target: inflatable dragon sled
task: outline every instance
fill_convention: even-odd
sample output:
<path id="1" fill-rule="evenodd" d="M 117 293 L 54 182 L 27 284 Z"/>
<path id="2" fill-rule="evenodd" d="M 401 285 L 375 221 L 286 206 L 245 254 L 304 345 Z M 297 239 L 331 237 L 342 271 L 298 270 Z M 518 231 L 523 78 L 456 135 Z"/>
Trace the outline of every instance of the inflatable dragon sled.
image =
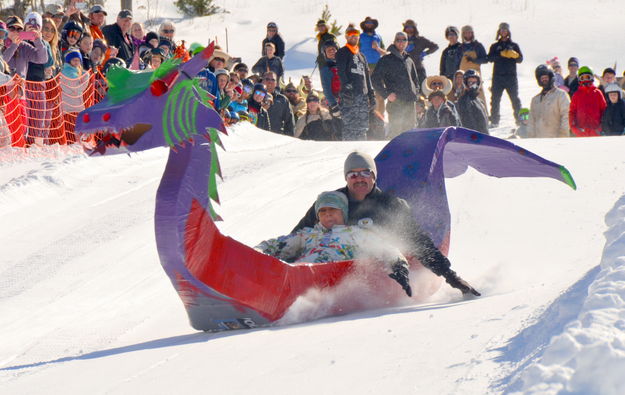
<path id="1" fill-rule="evenodd" d="M 396 283 L 383 273 L 357 277 L 358 263 L 353 261 L 289 264 L 261 253 L 221 233 L 213 221 L 219 220 L 211 201 L 219 203 L 215 177 L 221 176 L 216 147 L 220 144 L 219 133 L 227 133 L 219 115 L 209 104 L 209 97 L 193 77 L 208 63 L 213 51 L 212 45 L 185 63 L 172 59 L 154 71 L 136 73 L 120 68 L 111 69 L 107 76 L 110 88 L 104 101 L 82 112 L 77 119 L 76 132 L 86 141 L 93 134 L 99 134 L 98 144 L 84 147 L 90 153 L 108 154 L 140 151 L 162 146 L 170 148 L 169 157 L 156 197 L 155 226 L 157 247 L 162 265 L 182 300 L 194 328 L 207 331 L 265 326 L 280 320 L 297 300 L 308 293 L 337 289 L 346 281 L 361 281 L 368 284 L 370 290 L 379 291 L 386 306 L 405 304 L 407 297 Z M 550 177 L 564 182 L 575 189 L 574 181 L 566 169 L 509 142 L 462 128 L 409 131 L 390 141 L 375 158 L 378 170 L 378 186 L 407 200 L 413 209 L 413 215 L 443 253 L 447 254 L 450 231 L 450 217 L 444 178 L 460 176 L 470 166 L 487 175 L 498 177 Z M 344 299 L 337 298 L 323 314 L 332 315 L 372 307 L 365 304 L 344 303 Z M 411 270 L 411 278 L 417 269 Z"/>

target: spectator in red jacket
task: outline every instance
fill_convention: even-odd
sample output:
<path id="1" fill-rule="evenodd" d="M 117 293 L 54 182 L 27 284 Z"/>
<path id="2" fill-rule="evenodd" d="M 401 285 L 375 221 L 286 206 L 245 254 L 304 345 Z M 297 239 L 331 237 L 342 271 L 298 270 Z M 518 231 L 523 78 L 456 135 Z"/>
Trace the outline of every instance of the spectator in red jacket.
<path id="1" fill-rule="evenodd" d="M 571 102 L 569 110 L 569 121 L 571 130 L 574 135 L 578 137 L 592 137 L 601 135 L 601 118 L 607 106 L 603 93 L 593 84 L 594 79 L 594 75 L 592 71 L 589 67 L 585 66 L 579 69 L 578 76 L 580 86 L 573 96 Z"/>

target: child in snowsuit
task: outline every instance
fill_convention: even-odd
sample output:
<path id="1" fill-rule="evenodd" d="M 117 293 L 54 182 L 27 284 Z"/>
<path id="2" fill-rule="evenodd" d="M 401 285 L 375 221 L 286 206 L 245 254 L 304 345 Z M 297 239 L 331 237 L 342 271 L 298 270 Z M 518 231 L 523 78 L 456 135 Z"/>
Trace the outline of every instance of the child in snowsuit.
<path id="1" fill-rule="evenodd" d="M 528 132 L 529 122 L 530 110 L 526 108 L 522 108 L 519 112 L 518 116 L 520 123 L 519 127 L 516 130 L 514 134 L 515 137 L 524 138 L 528 138 Z"/>
<path id="2" fill-rule="evenodd" d="M 312 228 L 306 227 L 291 234 L 261 242 L 256 248 L 266 254 L 291 262 L 326 262 L 350 260 L 364 257 L 378 261 L 383 262 L 389 272 L 389 276 L 398 282 L 410 297 L 412 293 L 408 278 L 408 264 L 406 259 L 397 248 L 391 246 L 375 228 L 371 219 L 362 219 L 356 226 L 345 226 L 345 220 L 348 216 L 348 200 L 344 193 L 336 191 L 322 192 L 318 197 L 315 206 L 319 222 Z"/>

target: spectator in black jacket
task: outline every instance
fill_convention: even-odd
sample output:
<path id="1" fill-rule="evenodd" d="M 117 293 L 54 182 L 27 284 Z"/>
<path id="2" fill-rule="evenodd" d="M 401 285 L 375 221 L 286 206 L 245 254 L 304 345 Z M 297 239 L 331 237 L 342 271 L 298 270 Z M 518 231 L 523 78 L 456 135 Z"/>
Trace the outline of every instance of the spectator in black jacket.
<path id="1" fill-rule="evenodd" d="M 611 83 L 605 86 L 605 93 L 608 98 L 607 103 L 607 107 L 602 116 L 602 133 L 605 135 L 623 135 L 625 131 L 625 102 L 622 98 L 623 91 L 619 85 L 615 83 Z"/>
<path id="2" fill-rule="evenodd" d="M 575 93 L 579 87 L 578 71 L 579 69 L 579 59 L 574 57 L 569 58 L 567 66 L 568 66 L 569 74 L 564 80 L 564 86 L 567 88 L 569 96 L 572 98 Z"/>
<path id="3" fill-rule="evenodd" d="M 348 198 L 348 213 L 347 224 L 352 225 L 366 218 L 372 221 L 375 226 L 380 228 L 397 239 L 398 245 L 405 246 L 405 254 L 419 259 L 422 264 L 437 275 L 445 278 L 448 284 L 466 294 L 480 295 L 481 294 L 450 269 L 450 262 L 434 244 L 429 236 L 421 230 L 419 224 L 415 221 L 408 203 L 404 200 L 382 191 L 376 185 L 377 170 L 374 159 L 366 153 L 355 151 L 348 155 L 344 164 L 344 173 L 347 186 L 336 190 L 345 194 Z M 291 232 L 294 232 L 305 227 L 313 227 L 318 221 L 314 204 Z"/>
<path id="4" fill-rule="evenodd" d="M 504 89 L 507 93 L 512 103 L 513 112 L 518 126 L 519 122 L 518 115 L 521 108 L 521 103 L 518 93 L 518 81 L 517 77 L 516 64 L 523 62 L 523 58 L 519 45 L 511 41 L 511 36 L 509 24 L 505 23 L 501 23 L 497 32 L 497 41 L 491 45 L 488 55 L 488 61 L 494 63 L 491 89 L 492 93 L 491 102 L 491 127 L 497 127 L 500 119 L 500 102 Z"/>
<path id="5" fill-rule="evenodd" d="M 375 95 L 372 86 L 367 62 L 364 56 L 360 51 L 358 45 L 360 33 L 352 24 L 346 30 L 347 42 L 345 46 L 339 49 L 336 56 L 336 63 L 337 71 L 340 81 L 340 110 L 344 125 L 343 140 L 366 140 L 369 127 L 369 114 L 375 107 Z"/>
<path id="6" fill-rule="evenodd" d="M 425 128 L 436 128 L 454 126 L 460 126 L 461 124 L 460 120 L 459 120 L 455 109 L 447 102 L 445 93 L 441 90 L 436 90 L 429 94 L 428 100 L 430 101 L 430 106 L 425 115 Z"/>
<path id="7" fill-rule="evenodd" d="M 449 79 L 453 81 L 455 72 L 460 69 L 460 65 L 462 57 L 461 45 L 458 40 L 459 32 L 458 28 L 454 26 L 448 26 L 445 31 L 445 36 L 449 43 L 448 47 L 444 49 L 441 55 L 440 68 L 440 75 L 444 75 Z"/>
<path id="8" fill-rule="evenodd" d="M 294 136 L 294 117 L 288 99 L 278 91 L 276 74 L 271 71 L 264 73 L 262 80 L 267 89 L 267 92 L 273 96 L 273 102 L 268 110 L 271 131 L 290 136 Z"/>
<path id="9" fill-rule="evenodd" d="M 481 81 L 481 77 L 477 71 L 470 69 L 464 73 L 464 80 L 465 90 L 457 102 L 456 107 L 462 126 L 485 134 L 489 134 L 488 129 L 488 116 L 486 108 L 479 96 Z"/>
<path id="10" fill-rule="evenodd" d="M 267 24 L 267 34 L 266 38 L 262 41 L 262 56 L 268 55 L 266 53 L 266 43 L 273 43 L 275 47 L 275 55 L 281 59 L 283 59 L 285 54 L 285 44 L 278 30 L 278 26 L 275 22 L 271 22 Z"/>
<path id="11" fill-rule="evenodd" d="M 261 57 L 252 68 L 252 70 L 255 74 L 262 75 L 268 71 L 273 71 L 277 76 L 278 80 L 282 78 L 284 71 L 282 62 L 281 58 L 275 56 L 276 49 L 274 43 L 268 42 L 270 43 L 265 44 L 265 51 L 266 55 Z"/>
<path id="12" fill-rule="evenodd" d="M 371 80 L 376 93 L 388 102 L 386 109 L 389 115 L 390 139 L 405 131 L 415 128 L 416 124 L 416 109 L 415 105 L 419 92 L 419 83 L 415 65 L 405 50 L 407 46 L 407 35 L 403 32 L 398 32 L 395 36 L 394 42 L 388 49 L 390 53 L 382 57 L 378 62 L 372 74 Z"/>
<path id="13" fill-rule="evenodd" d="M 259 83 L 254 85 L 248 101 L 248 110 L 250 121 L 259 128 L 265 130 L 270 131 L 270 120 L 267 111 L 263 108 L 262 104 L 267 94 L 267 91 L 265 85 Z"/>
<path id="14" fill-rule="evenodd" d="M 415 64 L 420 81 L 424 81 L 427 76 L 425 68 L 422 63 L 425 56 L 429 55 L 438 50 L 439 46 L 435 43 L 422 36 L 419 35 L 416 22 L 414 20 L 408 19 L 403 23 L 404 31 L 408 36 L 408 46 L 406 50 Z"/>
<path id="15" fill-rule="evenodd" d="M 131 64 L 134 53 L 134 48 L 131 36 L 129 34 L 132 23 L 133 16 L 131 10 L 121 10 L 117 16 L 117 20 L 115 24 L 107 25 L 102 28 L 102 31 L 109 46 L 116 47 L 118 50 L 117 57 L 123 59 L 127 64 Z"/>

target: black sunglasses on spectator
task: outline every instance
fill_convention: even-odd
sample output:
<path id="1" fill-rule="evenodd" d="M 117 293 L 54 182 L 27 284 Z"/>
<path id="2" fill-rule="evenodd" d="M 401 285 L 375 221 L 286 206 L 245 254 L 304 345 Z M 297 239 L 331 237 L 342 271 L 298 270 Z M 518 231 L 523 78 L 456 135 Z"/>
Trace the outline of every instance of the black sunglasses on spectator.
<path id="1" fill-rule="evenodd" d="M 168 33 L 166 34 L 173 33 L 176 31 L 172 29 L 163 29 L 163 33 Z"/>
<path id="2" fill-rule="evenodd" d="M 285 90 L 286 93 L 297 93 L 297 90 L 289 89 Z"/>

